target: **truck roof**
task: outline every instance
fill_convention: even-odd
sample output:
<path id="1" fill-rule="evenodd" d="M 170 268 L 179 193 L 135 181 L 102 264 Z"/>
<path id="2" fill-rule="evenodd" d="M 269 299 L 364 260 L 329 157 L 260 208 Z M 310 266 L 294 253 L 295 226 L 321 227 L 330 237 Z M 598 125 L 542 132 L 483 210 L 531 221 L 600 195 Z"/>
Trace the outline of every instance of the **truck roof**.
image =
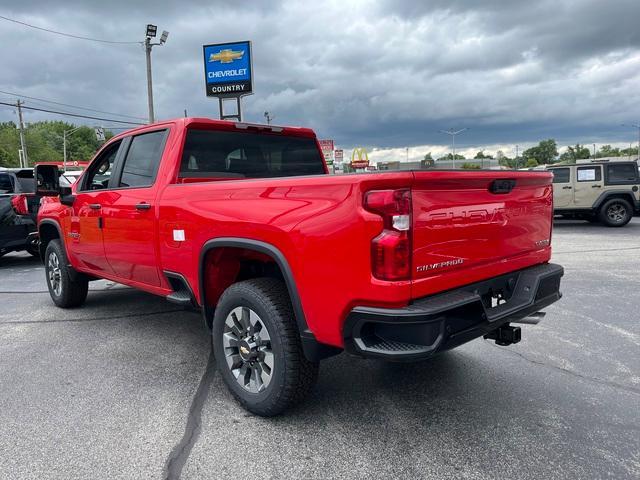
<path id="1" fill-rule="evenodd" d="M 556 168 L 565 167 L 580 166 L 578 167 L 593 165 L 630 164 L 638 166 L 638 162 L 634 160 L 620 160 L 612 161 L 606 160 L 604 161 L 595 161 L 576 163 L 563 163 L 551 164 L 544 166 L 547 168 Z"/>
<path id="2" fill-rule="evenodd" d="M 237 122 L 225 120 L 220 120 L 203 117 L 177 117 L 179 118 L 156 122 L 152 124 L 143 125 L 123 132 L 113 137 L 115 139 L 130 135 L 138 132 L 142 132 L 154 127 L 166 125 L 178 125 L 183 128 L 195 127 L 225 130 L 238 130 L 243 131 L 248 129 L 257 130 L 262 130 L 289 135 L 315 138 L 315 133 L 312 129 L 303 127 L 290 126 L 270 125 L 258 123 L 242 122 Z"/>

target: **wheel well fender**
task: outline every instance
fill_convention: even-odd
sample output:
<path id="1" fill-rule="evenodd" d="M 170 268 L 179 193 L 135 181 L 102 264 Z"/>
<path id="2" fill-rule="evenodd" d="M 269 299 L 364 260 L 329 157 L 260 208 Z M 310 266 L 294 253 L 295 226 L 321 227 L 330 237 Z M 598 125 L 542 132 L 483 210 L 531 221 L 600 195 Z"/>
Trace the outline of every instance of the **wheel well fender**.
<path id="1" fill-rule="evenodd" d="M 199 288 L 200 296 L 199 300 L 208 323 L 213 314 L 213 306 L 207 302 L 207 289 L 205 284 L 207 279 L 206 271 L 207 263 L 207 254 L 213 250 L 226 247 L 244 249 L 260 253 L 265 255 L 271 259 L 278 267 L 288 291 L 300 333 L 308 331 L 308 327 L 295 281 L 289 264 L 282 252 L 276 247 L 268 243 L 256 240 L 228 237 L 209 240 L 205 243 L 200 253 L 199 268 Z"/>
<path id="2" fill-rule="evenodd" d="M 596 201 L 593 206 L 594 209 L 598 209 L 606 202 L 612 199 L 617 198 L 622 199 L 628 201 L 633 209 L 635 206 L 635 200 L 633 195 L 631 192 L 624 190 L 613 190 L 604 192 L 600 195 Z"/>
<path id="3" fill-rule="evenodd" d="M 200 252 L 199 261 L 199 302 L 201 306 L 205 324 L 210 330 L 215 308 L 207 298 L 207 276 L 208 254 L 214 250 L 227 248 L 244 250 L 254 252 L 272 261 L 279 271 L 271 273 L 275 276 L 281 277 L 284 282 L 288 292 L 293 309 L 305 356 L 311 361 L 316 361 L 340 353 L 342 349 L 321 343 L 316 340 L 315 336 L 308 326 L 295 280 L 289 264 L 283 253 L 276 247 L 266 242 L 250 239 L 231 237 L 222 237 L 206 241 Z M 222 288 L 234 282 L 240 272 L 239 267 L 230 261 L 223 270 L 224 272 L 221 286 L 214 294 L 222 293 Z M 222 263 L 226 260 L 221 258 Z"/>
<path id="4" fill-rule="evenodd" d="M 44 255 L 48 244 L 51 240 L 58 239 L 62 242 L 63 248 L 65 247 L 60 225 L 54 220 L 45 219 L 41 221 L 38 228 L 39 242 L 39 249 L 41 260 L 42 258 L 44 262 Z"/>

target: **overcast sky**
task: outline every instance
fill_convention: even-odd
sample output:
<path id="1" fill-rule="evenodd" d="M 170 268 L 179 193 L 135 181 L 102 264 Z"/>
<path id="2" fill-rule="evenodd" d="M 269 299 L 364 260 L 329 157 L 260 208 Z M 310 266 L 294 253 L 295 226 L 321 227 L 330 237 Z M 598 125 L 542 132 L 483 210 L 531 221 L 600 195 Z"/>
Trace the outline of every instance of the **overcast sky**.
<path id="1" fill-rule="evenodd" d="M 153 49 L 154 92 L 157 118 L 181 117 L 185 108 L 191 116 L 217 116 L 217 102 L 204 96 L 202 44 L 247 40 L 253 41 L 255 95 L 244 98 L 245 120 L 262 122 L 265 109 L 275 116 L 275 123 L 313 127 L 322 138 L 332 138 L 342 147 L 411 148 L 411 157 L 429 150 L 444 151 L 451 140 L 437 130 L 469 127 L 458 139 L 461 148 L 511 148 L 516 143 L 526 145 L 551 136 L 561 143 L 622 143 L 637 141 L 637 134 L 619 124 L 640 121 L 640 0 L 484 0 L 279 2 L 219 1 L 69 1 L 0 0 L 0 15 L 54 30 L 110 40 L 142 40 L 147 22 L 171 32 L 167 44 Z M 147 116 L 144 51 L 140 45 L 112 45 L 72 39 L 32 29 L 0 19 L 0 90 L 140 117 Z M 0 122 L 17 118 L 12 109 L 0 105 Z M 61 118 L 43 113 L 27 113 L 27 121 Z M 0 94 L 0 101 L 16 101 L 13 95 Z M 40 106 L 45 104 L 26 100 L 27 105 Z"/>

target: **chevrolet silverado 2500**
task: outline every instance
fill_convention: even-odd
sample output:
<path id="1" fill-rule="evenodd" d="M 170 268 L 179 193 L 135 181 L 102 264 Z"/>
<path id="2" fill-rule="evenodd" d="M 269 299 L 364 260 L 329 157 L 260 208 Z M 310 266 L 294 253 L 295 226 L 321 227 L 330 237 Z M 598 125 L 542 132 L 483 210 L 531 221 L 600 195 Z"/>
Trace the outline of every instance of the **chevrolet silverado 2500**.
<path id="1" fill-rule="evenodd" d="M 278 414 L 307 395 L 317 378 L 319 360 L 345 350 L 356 356 L 401 361 L 420 360 L 482 336 L 505 346 L 520 340 L 520 329 L 511 323 L 538 321 L 531 316 L 560 298 L 559 287 L 563 268 L 550 263 L 553 207 L 550 172 L 479 171 L 409 171 L 346 175 L 329 175 L 313 130 L 187 118 L 145 126 L 116 136 L 100 149 L 88 168 L 71 187 L 59 187 L 56 169 L 44 166 L 37 169 L 38 192 L 60 200 L 43 202 L 39 215 L 40 247 L 51 297 L 60 308 L 77 307 L 85 301 L 89 281 L 100 278 L 122 283 L 201 310 L 212 339 L 217 366 L 230 391 L 248 410 L 265 416 Z"/>

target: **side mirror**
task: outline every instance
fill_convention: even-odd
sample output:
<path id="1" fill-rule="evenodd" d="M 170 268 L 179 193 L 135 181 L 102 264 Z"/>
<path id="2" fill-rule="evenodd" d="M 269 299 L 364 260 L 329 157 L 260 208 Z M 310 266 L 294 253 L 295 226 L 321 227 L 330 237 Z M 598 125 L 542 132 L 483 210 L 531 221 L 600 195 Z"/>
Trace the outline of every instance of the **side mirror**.
<path id="1" fill-rule="evenodd" d="M 37 165 L 34 170 L 34 174 L 36 181 L 36 194 L 42 196 L 56 196 L 60 195 L 59 171 L 57 165 Z"/>

